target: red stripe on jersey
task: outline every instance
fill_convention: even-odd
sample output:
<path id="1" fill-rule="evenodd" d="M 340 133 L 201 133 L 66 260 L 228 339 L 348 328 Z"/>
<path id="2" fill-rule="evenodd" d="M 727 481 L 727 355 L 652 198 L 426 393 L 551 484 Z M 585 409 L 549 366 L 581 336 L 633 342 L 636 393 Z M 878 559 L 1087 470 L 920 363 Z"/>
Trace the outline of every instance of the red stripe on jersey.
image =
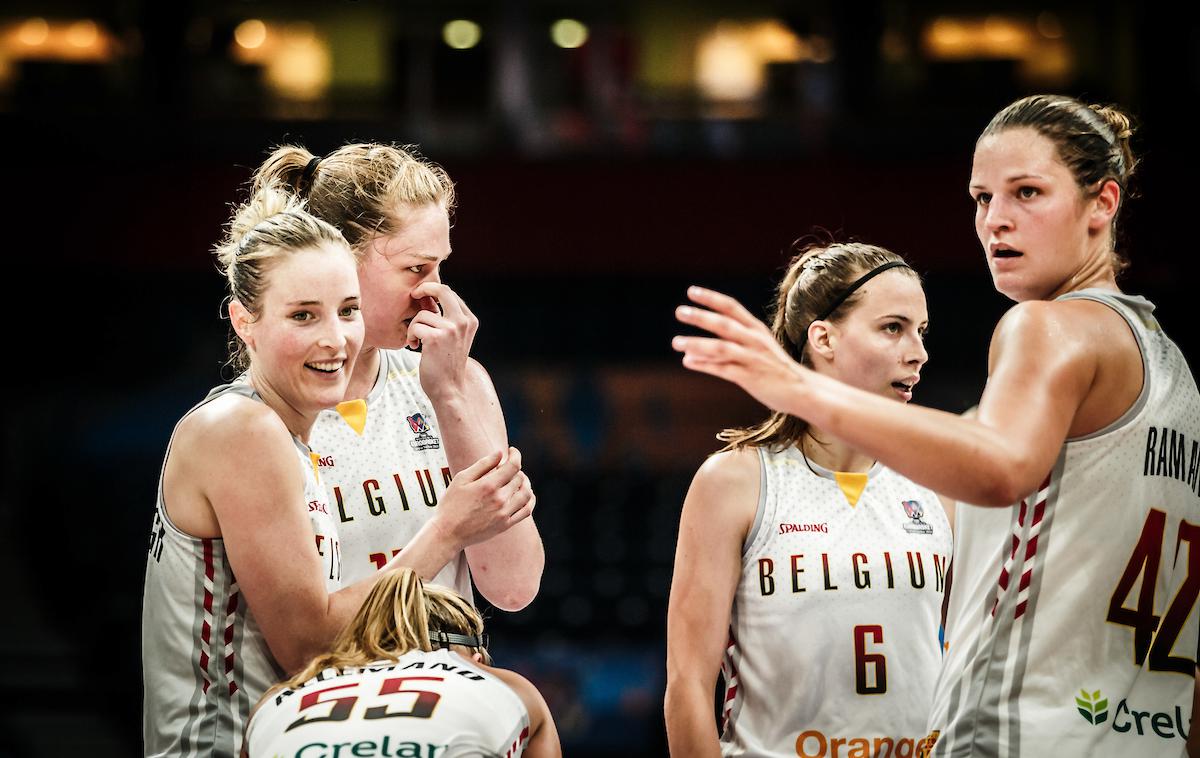
<path id="1" fill-rule="evenodd" d="M 1036 554 L 1037 550 L 1039 535 L 1034 535 L 1028 544 L 1025 553 L 1025 561 L 1032 560 Z"/>
<path id="2" fill-rule="evenodd" d="M 215 570 L 213 556 L 213 539 L 202 539 L 205 565 L 205 576 L 211 581 L 215 575 Z"/>

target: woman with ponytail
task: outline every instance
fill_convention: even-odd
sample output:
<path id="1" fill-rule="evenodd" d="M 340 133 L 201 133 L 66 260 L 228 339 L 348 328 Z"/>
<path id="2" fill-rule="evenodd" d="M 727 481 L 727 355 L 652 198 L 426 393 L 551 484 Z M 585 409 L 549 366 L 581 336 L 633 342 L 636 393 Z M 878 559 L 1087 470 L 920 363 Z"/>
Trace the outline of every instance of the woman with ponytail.
<path id="1" fill-rule="evenodd" d="M 176 424 L 164 461 L 149 546 L 143 603 L 144 737 L 147 756 L 237 756 L 249 709 L 272 682 L 297 669 L 328 644 L 361 604 L 374 579 L 343 587 L 337 525 L 319 476 L 318 451 L 309 447 L 310 431 L 318 414 L 342 400 L 364 337 L 355 257 L 339 230 L 309 214 L 293 195 L 268 182 L 237 210 L 217 254 L 228 285 L 234 363 L 245 371 L 235 382 L 216 388 Z M 478 502 L 486 489 L 511 493 L 520 487 L 515 463 L 501 464 L 499 452 L 460 474 L 445 499 Z M 428 538 L 416 540 L 392 561 L 430 571 L 443 560 Z"/>
<path id="2" fill-rule="evenodd" d="M 472 583 L 491 604 L 505 610 L 523 609 L 537 594 L 544 565 L 543 545 L 531 514 L 536 500 L 523 472 L 518 490 L 497 492 L 486 507 L 465 511 L 443 494 L 451 479 L 486 455 L 509 450 L 504 417 L 488 372 L 469 355 L 479 322 L 460 296 L 441 280 L 442 267 L 451 252 L 450 223 L 456 188 L 446 172 L 408 147 L 370 143 L 347 144 L 320 158 L 299 146 L 277 147 L 255 173 L 255 187 L 275 182 L 304 198 L 311 213 L 339 229 L 358 256 L 365 334 L 362 354 L 353 371 L 342 403 L 317 417 L 313 437 L 325 458 L 321 474 L 338 518 L 346 579 L 355 580 L 372 575 L 419 534 L 432 535 L 441 560 L 422 577 L 471 599 Z M 520 466 L 520 454 L 514 451 L 510 459 Z"/>
<path id="3" fill-rule="evenodd" d="M 879 464 L 873 458 L 798 417 L 778 412 L 755 427 L 723 431 L 726 448 L 705 462 L 695 476 L 683 506 L 668 615 L 666 721 L 672 754 L 688 757 L 834 755 L 841 744 L 852 755 L 912 755 L 921 741 L 941 656 L 938 630 L 951 550 L 950 523 L 936 495 Z M 771 337 L 781 351 L 814 371 L 897 405 L 909 402 L 925 361 L 926 299 L 918 276 L 899 255 L 872 245 L 844 243 L 804 248 L 794 257 L 777 291 Z M 718 734 L 711 709 L 718 670 L 724 679 L 722 728 Z"/>
<path id="4" fill-rule="evenodd" d="M 402 568 L 383 572 L 356 615 L 340 633 L 328 651 L 314 658 L 302 671 L 268 691 L 255 710 L 248 727 L 246 744 L 248 756 L 302 755 L 307 747 L 312 755 L 333 755 L 338 744 L 357 755 L 452 758 L 456 755 L 555 758 L 561 755 L 556 728 L 543 696 L 526 678 L 512 671 L 491 667 L 480 613 L 456 592 L 426 583 L 411 569 Z"/>
<path id="5" fill-rule="evenodd" d="M 1184 358 L 1154 317 L 1152 302 L 1122 292 L 1116 279 L 1126 264 L 1117 247 L 1117 224 L 1136 164 L 1130 148 L 1131 120 L 1117 108 L 1086 104 L 1069 97 L 1037 94 L 1002 108 L 977 139 L 968 191 L 975 203 L 975 228 L 997 290 L 1018 303 L 999 321 L 989 351 L 989 379 L 972 418 L 886 402 L 806 368 L 775 345 L 770 330 L 730 298 L 697 288 L 688 293 L 701 308 L 681 307 L 678 318 L 717 336 L 675 338 L 687 367 L 736 382 L 771 408 L 806 420 L 896 470 L 958 500 L 953 586 L 946 624 L 947 658 L 935 695 L 929 729 L 935 755 L 1180 756 L 1189 732 L 1195 739 L 1194 692 L 1200 617 L 1200 484 L 1200 393 Z"/>

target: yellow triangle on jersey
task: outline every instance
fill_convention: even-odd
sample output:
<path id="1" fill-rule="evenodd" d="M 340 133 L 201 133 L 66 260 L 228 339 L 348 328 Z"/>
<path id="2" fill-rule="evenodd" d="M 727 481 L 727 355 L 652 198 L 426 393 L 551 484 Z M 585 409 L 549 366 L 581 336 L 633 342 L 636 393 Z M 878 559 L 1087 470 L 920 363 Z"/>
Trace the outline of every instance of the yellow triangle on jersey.
<path id="1" fill-rule="evenodd" d="M 319 466 L 319 457 L 317 453 L 310 451 L 310 457 L 313 468 L 314 475 L 318 483 L 320 483 Z"/>
<path id="2" fill-rule="evenodd" d="M 367 416 L 367 405 L 364 399 L 356 399 L 339 403 L 336 407 L 337 412 L 344 420 L 357 434 L 361 436 L 365 427 Z"/>
<path id="3" fill-rule="evenodd" d="M 852 507 L 856 506 L 858 501 L 868 482 L 868 474 L 860 472 L 833 472 L 836 481 L 849 503 Z"/>

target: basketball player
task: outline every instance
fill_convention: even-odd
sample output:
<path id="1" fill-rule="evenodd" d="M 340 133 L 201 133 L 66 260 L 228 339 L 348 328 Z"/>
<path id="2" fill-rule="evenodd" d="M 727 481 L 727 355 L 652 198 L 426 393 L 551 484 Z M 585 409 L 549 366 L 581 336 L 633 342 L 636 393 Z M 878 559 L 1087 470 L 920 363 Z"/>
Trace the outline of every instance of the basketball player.
<path id="1" fill-rule="evenodd" d="M 337 519 L 342 548 L 344 578 L 352 581 L 377 571 L 429 521 L 439 526 L 439 503 L 451 476 L 483 456 L 508 447 L 504 420 L 489 374 L 468 355 L 479 322 L 460 297 L 441 282 L 440 269 L 450 252 L 449 215 L 454 205 L 454 185 L 444 170 L 403 148 L 379 144 L 350 144 L 320 159 L 301 147 L 280 147 L 257 169 L 255 183 L 276 182 L 296 189 L 307 201 L 310 212 L 340 229 L 360 257 L 359 275 L 363 293 L 364 345 L 341 406 L 320 415 L 313 432 L 315 446 L 322 452 L 321 473 Z M 534 522 L 528 518 L 510 530 L 476 545 L 459 533 L 439 527 L 444 566 L 426 578 L 472 599 L 471 579 L 491 604 L 510 611 L 525 607 L 537 593 L 544 564 L 544 551 Z"/>
<path id="2" fill-rule="evenodd" d="M 303 755 L 418 756 L 422 758 L 453 758 L 457 756 L 489 756 L 555 758 L 561 755 L 556 727 L 545 701 L 536 688 L 520 674 L 487 665 L 482 618 L 470 603 L 452 591 L 424 584 L 414 571 L 403 568 L 383 573 L 354 619 L 340 634 L 328 652 L 314 659 L 304 670 L 268 692 L 251 718 L 246 741 L 249 756 Z"/>
<path id="3" fill-rule="evenodd" d="M 1118 216 L 1134 167 L 1130 120 L 1118 110 L 1059 96 L 1031 96 L 999 111 L 977 141 L 970 184 L 976 227 L 996 288 L 1017 303 L 1002 319 L 992 340 L 987 384 L 974 419 L 885 402 L 797 364 L 770 340 L 770 332 L 730 298 L 697 290 L 692 299 L 711 310 L 682 307 L 678 318 L 713 332 L 718 338 L 676 338 L 686 366 L 735 381 L 771 407 L 806 419 L 906 475 L 961 501 L 958 511 L 954 578 L 947 625 L 947 660 L 936 691 L 931 725 L 935 755 L 1180 756 L 1191 728 L 1198 634 L 1197 597 L 1200 592 L 1200 505 L 1197 476 L 1200 441 L 1200 395 L 1183 357 L 1155 320 L 1151 302 L 1121 292 L 1115 278 L 1126 264 L 1114 248 Z"/>
<path id="4" fill-rule="evenodd" d="M 248 371 L 237 381 L 214 390 L 177 424 L 164 462 L 148 556 L 143 609 L 144 735 L 146 756 L 236 756 L 250 707 L 270 685 L 326 647 L 362 603 L 374 580 L 342 588 L 337 528 L 306 440 L 318 413 L 342 400 L 363 335 L 356 264 L 349 246 L 335 228 L 308 215 L 289 194 L 266 184 L 238 210 L 217 253 L 228 282 L 237 364 Z M 458 528 L 478 530 L 482 540 L 529 514 L 533 498 L 520 476 L 516 452 L 511 450 L 503 463 L 498 452 L 464 471 L 444 495 L 445 517 Z M 431 573 L 439 565 L 438 539 L 426 533 L 391 562 Z"/>
<path id="5" fill-rule="evenodd" d="M 756 427 L 722 433 L 729 446 L 700 467 L 684 503 L 668 615 L 668 678 L 665 710 L 671 753 L 680 756 L 818 756 L 892 754 L 912 756 L 922 739 L 941 656 L 938 628 L 952 541 L 948 519 L 936 495 L 799 417 L 777 412 Z M 928 318 L 920 279 L 900 256 L 876 246 L 846 243 L 812 248 L 795 257 L 778 289 L 772 335 L 782 350 L 815 371 L 898 406 L 910 400 L 927 356 L 923 343 Z M 722 731 L 718 738 L 711 711 L 718 668 L 725 682 Z"/>

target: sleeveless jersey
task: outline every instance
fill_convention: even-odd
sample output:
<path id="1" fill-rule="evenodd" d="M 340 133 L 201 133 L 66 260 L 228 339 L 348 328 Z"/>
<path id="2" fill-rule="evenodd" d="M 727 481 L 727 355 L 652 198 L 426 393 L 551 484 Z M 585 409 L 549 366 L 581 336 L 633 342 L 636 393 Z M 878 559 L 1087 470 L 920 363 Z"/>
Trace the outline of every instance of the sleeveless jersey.
<path id="1" fill-rule="evenodd" d="M 410 756 L 414 758 L 457 758 L 481 756 L 511 758 L 522 755 L 529 735 L 529 715 L 519 696 L 502 681 L 456 653 L 447 650 L 423 651 L 408 651 L 395 662 L 387 661 L 343 670 L 327 669 L 293 689 L 285 689 L 272 693 L 252 716 L 247 737 L 250 758 L 285 756 L 349 756 Z"/>
<path id="2" fill-rule="evenodd" d="M 1161 330 L 1146 299 L 1092 288 L 1058 298 L 1097 300 L 1121 314 L 1136 337 L 1144 367 L 1143 389 L 1133 406 L 1117 421 L 1097 433 L 1067 440 L 1042 487 L 1007 509 L 959 505 L 953 583 L 948 613 L 946 665 L 937 687 L 929 729 L 940 733 L 933 754 L 941 756 L 1181 756 L 1189 732 L 1198 634 L 1196 603 L 1200 585 L 1200 395 L 1182 354 Z"/>
<path id="3" fill-rule="evenodd" d="M 725 756 L 856 756 L 913 755 L 924 733 L 933 686 L 941 663 L 939 620 L 952 542 L 948 520 L 935 493 L 876 463 L 867 473 L 835 473 L 807 461 L 794 446 L 776 454 L 760 448 L 760 498 L 755 520 L 744 544 L 742 570 L 732 609 L 730 637 L 722 669 L 726 688 L 721 746 Z"/>
<path id="4" fill-rule="evenodd" d="M 321 452 L 320 469 L 338 525 L 344 559 L 342 580 L 349 584 L 371 575 L 388 562 L 434 515 L 451 477 L 432 403 L 421 388 L 418 372 L 421 354 L 405 349 L 380 351 L 380 373 L 366 399 L 341 403 L 336 410 L 321 412 L 311 434 L 314 447 Z M 462 552 L 434 577 L 432 583 L 451 588 L 470 601 L 473 597 L 466 556 Z"/>
<path id="5" fill-rule="evenodd" d="M 161 473 L 156 508 L 150 540 L 143 601 L 142 638 L 145 755 L 150 756 L 237 756 L 250 709 L 267 688 L 284 676 L 273 657 L 231 570 L 221 538 L 196 538 L 175 527 L 166 512 Z M 339 586 L 339 553 L 336 530 L 310 451 L 296 438 L 297 476 L 304 477 L 304 505 L 314 532 L 316 549 L 322 555 L 327 589 L 334 592 Z M 239 381 L 216 388 L 189 413 L 223 395 L 236 394 L 262 401 L 247 382 Z"/>

